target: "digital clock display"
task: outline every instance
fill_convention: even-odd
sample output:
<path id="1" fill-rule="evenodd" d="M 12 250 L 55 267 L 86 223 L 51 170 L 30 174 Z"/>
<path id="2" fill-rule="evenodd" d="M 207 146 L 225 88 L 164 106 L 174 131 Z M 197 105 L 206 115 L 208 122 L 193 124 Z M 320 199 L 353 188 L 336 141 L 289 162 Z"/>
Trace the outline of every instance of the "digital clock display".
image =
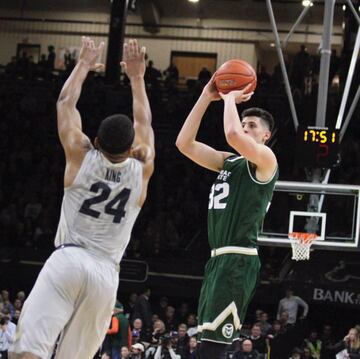
<path id="1" fill-rule="evenodd" d="M 297 134 L 296 149 L 296 158 L 297 162 L 300 166 L 309 167 L 329 168 L 334 166 L 338 162 L 339 144 L 339 131 L 334 129 L 318 127 L 303 127 L 299 126 Z"/>
<path id="2" fill-rule="evenodd" d="M 332 143 L 336 143 L 337 141 L 338 133 L 339 132 L 334 130 L 330 131 L 322 129 L 323 130 L 313 129 L 306 129 L 301 132 L 303 132 L 303 136 L 304 142 L 312 142 L 327 143 L 331 142 Z"/>

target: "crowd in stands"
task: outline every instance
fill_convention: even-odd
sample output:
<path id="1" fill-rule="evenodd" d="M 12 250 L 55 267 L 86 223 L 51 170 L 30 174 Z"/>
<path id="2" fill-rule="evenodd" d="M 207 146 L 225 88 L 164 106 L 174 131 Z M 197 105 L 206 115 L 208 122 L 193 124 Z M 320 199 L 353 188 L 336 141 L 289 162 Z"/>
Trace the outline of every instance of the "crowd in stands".
<path id="1" fill-rule="evenodd" d="M 49 47 L 49 55 L 43 55 L 37 64 L 25 54 L 15 58 L 0 71 L 0 237 L 4 247 L 46 250 L 50 253 L 53 249 L 53 241 L 58 221 L 63 191 L 64 156 L 57 136 L 56 119 L 56 102 L 60 89 L 74 65 L 73 57 L 67 56 L 65 71 L 54 71 L 55 56 L 53 48 Z M 206 224 L 208 192 L 215 175 L 191 163 L 178 152 L 174 145 L 178 131 L 211 73 L 205 68 L 201 70 L 197 80 L 188 80 L 185 86 L 179 86 L 179 72 L 173 62 L 165 71 L 157 70 L 150 59 L 146 73 L 146 83 L 152 109 L 156 141 L 156 169 L 150 184 L 148 199 L 135 226 L 130 244 L 126 254 L 128 258 L 193 258 L 200 261 L 208 257 L 207 251 L 195 249 L 206 246 Z M 125 304 L 117 303 L 106 340 L 100 353 L 105 358 L 162 358 L 193 359 L 196 352 L 196 316 L 185 303 L 178 309 L 164 297 L 156 303 L 147 299 L 148 295 L 133 293 Z M 360 358 L 359 327 L 352 328 L 343 340 L 338 339 L 345 333 L 333 333 L 333 328 L 327 324 L 313 332 L 306 319 L 291 320 L 288 309 L 277 316 L 260 311 L 243 327 L 241 339 L 228 354 L 234 358 L 300 358 L 334 358 L 336 354 L 346 348 L 351 359 Z M 306 180 L 305 172 L 296 166 L 294 147 L 294 131 L 279 65 L 270 75 L 263 66 L 258 75 L 258 88 L 252 99 L 246 106 L 261 106 L 275 114 L 277 132 L 272 144 L 280 164 L 280 180 Z M 103 117 L 118 112 L 131 115 L 131 94 L 127 79 L 122 77 L 119 83 L 111 86 L 106 84 L 102 75 L 91 73 L 85 83 L 78 106 L 83 119 L 84 130 L 92 140 Z M 302 120 L 315 118 L 316 88 L 319 62 L 302 48 L 288 68 L 298 111 Z M 352 121 L 341 147 L 341 163 L 332 172 L 331 183 L 360 184 L 360 121 Z M 20 292 L 10 300 L 8 291 L 2 290 L 0 300 L 1 313 L 0 352 L 6 352 L 10 336 L 19 317 L 25 294 Z M 219 149 L 227 149 L 222 127 L 222 104 L 218 103 L 210 106 L 199 134 L 199 139 Z M 333 122 L 347 66 L 333 51 L 330 77 L 333 84 L 329 96 L 329 120 Z M 271 280 L 278 259 L 270 247 L 264 254 L 262 276 Z M 359 68 L 353 82 L 359 83 Z"/>
<path id="2" fill-rule="evenodd" d="M 47 248 L 51 250 L 58 219 L 62 193 L 62 180 L 64 165 L 63 153 L 57 138 L 56 125 L 56 101 L 59 90 L 65 78 L 65 73 L 54 74 L 50 67 L 46 67 L 47 74 L 42 77 L 39 65 L 31 78 L 24 76 L 21 61 L 19 66 L 7 65 L 4 72 L 0 77 L 0 114 L 1 118 L 0 151 L 1 155 L 0 166 L 0 235 L 4 239 L 3 244 L 15 247 Z M 146 218 L 146 223 L 140 219 L 127 255 L 134 258 L 162 256 L 164 252 L 175 255 L 182 251 L 191 239 L 199 230 L 198 224 L 206 222 L 206 204 L 208 179 L 198 181 L 200 170 L 186 163 L 175 149 L 175 131 L 186 111 L 182 109 L 182 115 L 173 119 L 169 113 L 175 113 L 183 104 L 177 103 L 178 98 L 185 102 L 187 94 L 175 95 L 162 84 L 159 98 L 156 87 L 152 88 L 151 75 L 148 84 L 156 134 L 157 165 L 158 170 L 152 180 L 150 191 L 157 201 L 147 202 L 141 217 Z M 79 104 L 85 130 L 91 138 L 95 138 L 97 126 L 104 117 L 115 112 L 131 113 L 130 90 L 125 78 L 119 88 L 107 86 L 102 77 L 92 74 L 85 84 L 82 97 Z M 191 206 L 194 214 L 194 221 L 187 221 L 187 226 L 183 225 L 185 220 L 184 215 Z M 176 77 L 176 71 L 170 67 L 166 72 Z M 204 203 L 201 211 L 197 203 Z M 141 247 L 139 237 L 136 233 L 141 233 Z M 175 203 L 180 203 L 175 212 Z"/>
<path id="3" fill-rule="evenodd" d="M 25 54 L 6 65 L 0 77 L 0 154 L 0 233 L 4 245 L 47 249 L 51 250 L 58 219 L 62 193 L 62 180 L 64 165 L 63 152 L 58 141 L 56 127 L 56 102 L 58 93 L 69 71 L 54 72 L 55 53 L 49 45 L 49 56 L 44 55 L 38 64 L 32 64 Z M 174 145 L 177 133 L 203 86 L 212 74 L 206 68 L 202 68 L 197 82 L 188 81 L 187 87 L 176 86 L 180 74 L 173 62 L 163 73 L 149 60 L 146 73 L 146 81 L 153 114 L 153 123 L 156 135 L 156 170 L 150 185 L 149 199 L 146 203 L 134 230 L 133 237 L 127 253 L 127 257 L 142 258 L 191 255 L 194 244 L 206 242 L 206 214 L 208 191 L 215 175 L 187 161 L 176 149 Z M 297 167 L 294 158 L 294 132 L 284 91 L 282 77 L 277 66 L 272 75 L 267 74 L 264 68 L 260 70 L 258 87 L 253 99 L 245 105 L 264 107 L 274 114 L 276 125 L 273 147 L 280 164 L 280 180 L 306 180 L 305 171 Z M 129 86 L 125 78 L 114 86 L 107 85 L 101 75 L 91 74 L 84 85 L 83 93 L 78 106 L 82 115 L 85 132 L 93 139 L 100 121 L 106 116 L 118 112 L 131 115 L 131 98 Z M 332 182 L 359 184 L 360 173 L 359 122 L 352 121 L 342 148 L 342 161 L 339 167 L 332 171 Z M 198 137 L 218 149 L 228 149 L 222 131 L 222 105 L 216 102 L 208 111 Z M 316 63 L 303 47 L 290 67 L 291 77 L 295 84 L 303 83 L 309 70 L 316 79 Z M 333 60 L 332 77 L 337 74 L 341 62 Z M 303 101 L 307 101 L 305 92 L 300 89 Z M 302 113 L 306 107 L 299 104 L 298 112 Z M 33 71 L 29 72 L 29 63 Z M 300 90 L 294 85 L 294 91 Z M 191 216 L 187 215 L 191 207 Z"/>
<path id="4" fill-rule="evenodd" d="M 298 297 L 293 295 L 292 289 L 288 289 L 285 297 L 279 303 L 278 312 L 271 315 L 260 309 L 249 315 L 240 332 L 240 341 L 235 341 L 228 351 L 228 359 L 314 359 L 360 359 L 360 325 L 350 328 L 347 333 L 336 332 L 335 328 L 326 322 L 314 324 L 312 327 L 306 318 L 307 310 L 307 304 Z M 167 297 L 161 297 L 155 300 L 151 299 L 151 290 L 145 287 L 139 294 L 134 292 L 124 299 L 124 304 L 117 301 L 113 311 L 113 315 L 104 341 L 95 358 L 110 359 L 195 359 L 198 348 L 196 315 L 188 303 L 184 302 L 175 307 Z M 6 359 L 7 351 L 14 337 L 17 322 L 26 296 L 24 292 L 20 290 L 14 297 L 4 288 L 0 295 L 0 354 Z M 299 305 L 303 306 L 302 310 L 297 311 Z"/>

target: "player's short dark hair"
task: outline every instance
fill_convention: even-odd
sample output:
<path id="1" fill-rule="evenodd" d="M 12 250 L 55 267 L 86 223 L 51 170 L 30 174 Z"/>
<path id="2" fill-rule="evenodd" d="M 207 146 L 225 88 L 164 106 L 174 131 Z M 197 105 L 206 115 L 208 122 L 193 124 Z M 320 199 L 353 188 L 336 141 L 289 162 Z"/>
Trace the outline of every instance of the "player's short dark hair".
<path id="1" fill-rule="evenodd" d="M 132 144 L 134 139 L 135 133 L 132 121 L 125 115 L 119 114 L 114 114 L 104 119 L 101 123 L 98 130 L 97 135 L 98 141 L 101 149 L 110 154 L 119 154 L 129 149 Z"/>
<path id="2" fill-rule="evenodd" d="M 253 116 L 261 118 L 268 126 L 271 133 L 274 129 L 275 123 L 273 116 L 267 111 L 263 109 L 257 107 L 253 107 L 245 110 L 241 113 L 241 118 L 242 120 L 244 117 Z"/>

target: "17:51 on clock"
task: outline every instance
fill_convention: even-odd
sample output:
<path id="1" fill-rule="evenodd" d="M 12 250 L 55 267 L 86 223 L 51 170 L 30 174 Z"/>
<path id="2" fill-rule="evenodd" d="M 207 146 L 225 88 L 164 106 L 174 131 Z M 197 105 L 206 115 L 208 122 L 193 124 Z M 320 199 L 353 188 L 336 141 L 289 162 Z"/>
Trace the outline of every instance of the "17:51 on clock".
<path id="1" fill-rule="evenodd" d="M 309 127 L 299 126 L 296 137 L 296 158 L 297 164 L 304 167 L 325 168 L 332 168 L 339 160 L 339 131 L 325 127 L 307 126 Z"/>
<path id="2" fill-rule="evenodd" d="M 315 142 L 326 143 L 330 142 L 332 143 L 336 143 L 338 135 L 337 131 L 335 130 L 328 131 L 328 129 L 314 130 L 316 129 L 304 129 L 303 132 L 304 141 L 306 142 L 310 141 L 311 142 Z"/>

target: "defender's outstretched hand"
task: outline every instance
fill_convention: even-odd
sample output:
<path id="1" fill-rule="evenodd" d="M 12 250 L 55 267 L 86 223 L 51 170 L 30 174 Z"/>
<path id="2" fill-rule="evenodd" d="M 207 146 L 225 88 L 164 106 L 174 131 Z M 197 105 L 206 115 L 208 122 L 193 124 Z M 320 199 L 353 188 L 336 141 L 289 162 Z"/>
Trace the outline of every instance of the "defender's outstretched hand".
<path id="1" fill-rule="evenodd" d="M 98 47 L 96 47 L 94 41 L 89 37 L 83 36 L 82 39 L 82 46 L 80 51 L 79 60 L 80 61 L 82 61 L 89 66 L 91 70 L 95 71 L 100 70 L 104 68 L 104 65 L 96 62 L 99 57 L 100 59 L 105 43 L 101 41 Z"/>
<path id="2" fill-rule="evenodd" d="M 123 60 L 120 64 L 123 70 L 129 78 L 140 77 L 144 77 L 146 67 L 145 62 L 145 58 L 146 48 L 138 46 L 137 40 L 131 39 L 128 43 L 124 43 Z"/>
<path id="3" fill-rule="evenodd" d="M 224 101 L 227 99 L 232 98 L 235 100 L 236 104 L 239 104 L 243 102 L 249 101 L 254 93 L 254 92 L 247 93 L 246 91 L 253 85 L 251 83 L 244 88 L 245 89 L 232 91 L 226 94 L 220 93 L 219 94 Z"/>

